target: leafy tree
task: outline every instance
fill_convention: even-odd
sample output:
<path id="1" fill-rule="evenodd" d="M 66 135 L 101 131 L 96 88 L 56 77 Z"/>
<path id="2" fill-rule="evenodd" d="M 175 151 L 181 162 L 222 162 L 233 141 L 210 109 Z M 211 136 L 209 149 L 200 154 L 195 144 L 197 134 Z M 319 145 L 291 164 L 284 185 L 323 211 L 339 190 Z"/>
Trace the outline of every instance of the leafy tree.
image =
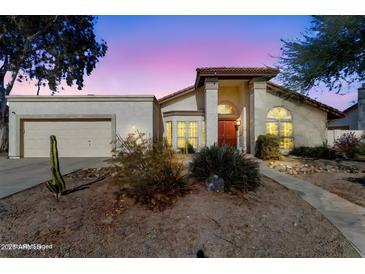
<path id="1" fill-rule="evenodd" d="M 53 94 L 57 91 L 59 86 L 64 79 L 68 86 L 76 85 L 79 90 L 83 89 L 84 75 L 90 75 L 100 58 L 104 57 L 107 50 L 107 46 L 105 41 L 97 42 L 94 32 L 95 17 L 91 16 L 0 16 L 0 102 L 2 102 L 0 115 L 1 119 L 0 124 L 0 129 L 5 126 L 5 116 L 6 100 L 5 96 L 9 95 L 16 80 L 23 81 L 35 80 L 38 92 L 40 87 L 48 85 Z"/>
<path id="2" fill-rule="evenodd" d="M 282 40 L 283 44 L 281 49 L 282 56 L 279 60 L 279 66 L 282 72 L 281 77 L 282 82 L 289 88 L 306 92 L 313 87 L 317 86 L 322 83 L 330 90 L 336 90 L 336 92 L 340 92 L 343 83 L 349 84 L 357 81 L 361 81 L 365 80 L 365 16 L 313 16 L 311 27 L 298 39 L 294 41 L 286 41 Z"/>

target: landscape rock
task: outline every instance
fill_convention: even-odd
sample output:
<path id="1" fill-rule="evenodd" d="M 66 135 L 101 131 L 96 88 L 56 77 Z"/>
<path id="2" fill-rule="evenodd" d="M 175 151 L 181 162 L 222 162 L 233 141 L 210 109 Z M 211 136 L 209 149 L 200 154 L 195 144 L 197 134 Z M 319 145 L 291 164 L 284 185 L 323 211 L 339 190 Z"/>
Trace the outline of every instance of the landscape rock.
<path id="1" fill-rule="evenodd" d="M 212 175 L 207 179 L 208 191 L 211 192 L 223 192 L 224 190 L 224 179 L 220 177 L 217 175 Z"/>

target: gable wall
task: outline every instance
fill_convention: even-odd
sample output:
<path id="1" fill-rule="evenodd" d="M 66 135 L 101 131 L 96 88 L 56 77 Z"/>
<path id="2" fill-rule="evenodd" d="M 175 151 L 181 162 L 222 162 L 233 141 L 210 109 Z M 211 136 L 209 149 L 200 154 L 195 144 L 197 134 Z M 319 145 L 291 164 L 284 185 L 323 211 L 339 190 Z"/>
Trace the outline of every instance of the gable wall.
<path id="1" fill-rule="evenodd" d="M 194 91 L 182 96 L 180 96 L 172 100 L 165 103 L 161 103 L 161 112 L 163 113 L 167 111 L 192 111 L 203 110 L 205 109 L 203 88 L 201 87 Z"/>
<path id="2" fill-rule="evenodd" d="M 264 96 L 260 96 L 260 100 L 255 101 L 255 113 L 257 114 L 255 117 L 255 126 L 261 135 L 266 132 L 266 115 L 269 110 L 274 107 L 281 106 L 286 108 L 291 112 L 293 125 L 294 145 L 297 146 L 312 146 L 321 145 L 326 141 L 327 135 L 327 113 L 313 106 L 299 102 L 287 100 L 271 93 L 266 91 Z"/>

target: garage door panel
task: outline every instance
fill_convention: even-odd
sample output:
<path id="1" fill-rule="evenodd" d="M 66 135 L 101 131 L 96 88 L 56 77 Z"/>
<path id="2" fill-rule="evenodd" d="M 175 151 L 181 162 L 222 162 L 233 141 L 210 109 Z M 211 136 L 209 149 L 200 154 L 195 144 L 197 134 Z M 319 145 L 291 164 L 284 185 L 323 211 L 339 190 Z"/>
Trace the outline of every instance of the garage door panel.
<path id="1" fill-rule="evenodd" d="M 110 120 L 106 121 L 95 121 L 91 120 L 83 121 L 66 120 L 58 121 L 48 121 L 41 120 L 37 121 L 24 121 L 24 134 L 23 143 L 24 157 L 49 157 L 50 147 L 50 135 L 55 135 L 58 143 L 59 157 L 107 157 L 111 156 L 111 151 L 112 147 L 111 143 L 112 129 Z"/>

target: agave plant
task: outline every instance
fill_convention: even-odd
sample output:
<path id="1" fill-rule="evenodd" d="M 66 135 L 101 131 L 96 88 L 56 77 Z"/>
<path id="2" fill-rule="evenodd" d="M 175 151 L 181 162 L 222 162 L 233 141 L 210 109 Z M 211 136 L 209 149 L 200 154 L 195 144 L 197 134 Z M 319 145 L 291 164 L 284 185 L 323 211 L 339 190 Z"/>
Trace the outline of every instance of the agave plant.
<path id="1" fill-rule="evenodd" d="M 233 147 L 227 146 L 220 146 L 215 145 L 203 148 L 195 155 L 190 165 L 190 171 L 193 176 L 205 180 L 214 175 L 223 178 L 225 191 L 229 191 L 233 188 L 243 191 L 250 190 L 254 190 L 259 184 L 260 180 L 258 163 L 251 159 L 247 158 Z"/>

